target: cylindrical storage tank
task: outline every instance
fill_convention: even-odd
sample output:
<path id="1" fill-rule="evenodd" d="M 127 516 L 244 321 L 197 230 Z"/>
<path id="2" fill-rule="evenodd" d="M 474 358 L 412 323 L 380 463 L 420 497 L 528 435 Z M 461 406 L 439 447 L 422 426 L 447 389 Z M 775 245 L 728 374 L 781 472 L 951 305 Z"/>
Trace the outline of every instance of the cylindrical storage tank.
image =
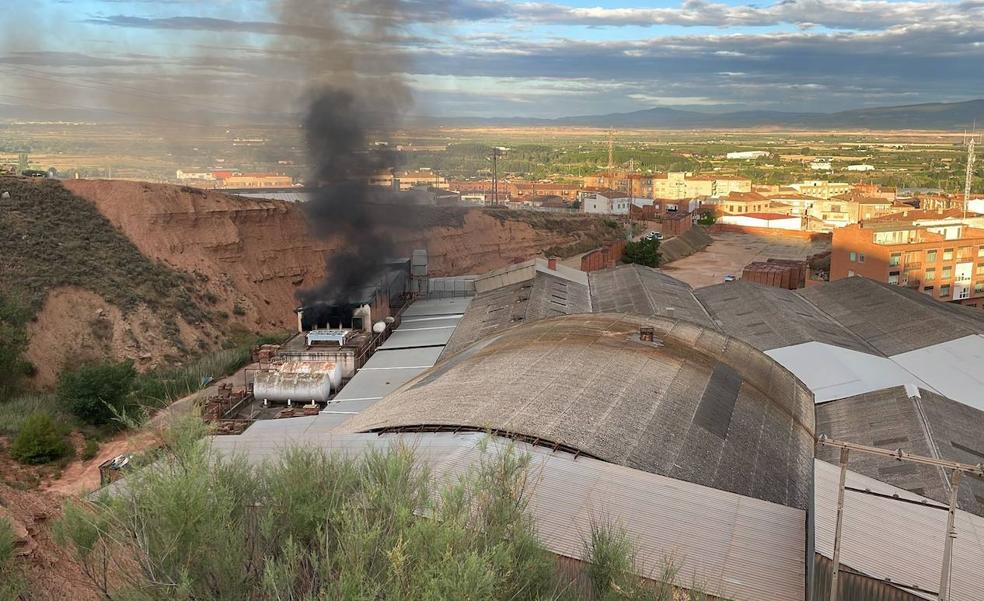
<path id="1" fill-rule="evenodd" d="M 292 362 L 281 365 L 278 369 L 258 372 L 254 379 L 253 393 L 256 399 L 275 402 L 309 402 L 326 403 L 330 398 L 332 390 L 340 387 L 341 377 L 340 370 L 337 364 L 329 362 Z"/>

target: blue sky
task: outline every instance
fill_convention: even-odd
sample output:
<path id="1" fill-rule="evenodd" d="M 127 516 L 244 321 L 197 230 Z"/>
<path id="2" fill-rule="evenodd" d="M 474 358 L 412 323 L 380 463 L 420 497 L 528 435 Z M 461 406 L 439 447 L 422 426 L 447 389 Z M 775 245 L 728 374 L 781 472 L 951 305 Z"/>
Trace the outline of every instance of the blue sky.
<path id="1" fill-rule="evenodd" d="M 0 18 L 0 116 L 97 110 L 123 118 L 154 118 L 184 122 L 206 112 L 226 116 L 286 113 L 299 109 L 305 88 L 315 81 L 339 77 L 338 68 L 364 70 L 409 88 L 414 100 L 412 111 L 419 114 L 546 117 L 628 111 L 663 106 L 715 111 L 737 108 L 801 111 L 830 111 L 870 106 L 984 98 L 984 0 L 793 0 L 756 4 L 726 0 L 642 1 L 615 0 L 38 0 L 6 7 Z M 340 61 L 339 51 L 352 59 Z"/>

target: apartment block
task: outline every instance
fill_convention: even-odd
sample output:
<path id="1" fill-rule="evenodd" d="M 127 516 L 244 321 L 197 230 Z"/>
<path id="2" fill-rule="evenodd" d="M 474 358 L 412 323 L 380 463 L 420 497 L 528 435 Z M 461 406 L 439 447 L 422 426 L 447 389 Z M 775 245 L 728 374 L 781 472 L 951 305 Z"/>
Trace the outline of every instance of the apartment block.
<path id="1" fill-rule="evenodd" d="M 920 225 L 908 219 L 882 219 L 843 227 L 833 231 L 830 281 L 856 276 L 861 276 L 887 283 L 912 288 L 939 300 L 984 308 L 984 230 L 959 222 L 936 225 Z"/>

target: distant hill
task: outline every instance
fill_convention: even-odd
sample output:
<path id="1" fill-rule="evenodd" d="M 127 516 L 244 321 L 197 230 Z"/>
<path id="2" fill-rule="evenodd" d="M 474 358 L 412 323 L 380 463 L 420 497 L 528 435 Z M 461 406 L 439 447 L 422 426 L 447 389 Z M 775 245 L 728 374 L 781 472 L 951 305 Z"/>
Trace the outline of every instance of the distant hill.
<path id="1" fill-rule="evenodd" d="M 554 119 L 507 118 L 500 119 L 460 118 L 435 120 L 444 125 L 464 126 L 469 125 L 567 126 L 672 129 L 739 128 L 766 127 L 834 129 L 856 128 L 881 130 L 894 129 L 932 129 L 955 130 L 971 129 L 976 123 L 984 127 L 984 99 L 955 103 L 935 103 L 859 109 L 832 113 L 818 113 L 751 110 L 724 112 L 717 114 L 661 107 L 625 113 L 565 117 Z"/>

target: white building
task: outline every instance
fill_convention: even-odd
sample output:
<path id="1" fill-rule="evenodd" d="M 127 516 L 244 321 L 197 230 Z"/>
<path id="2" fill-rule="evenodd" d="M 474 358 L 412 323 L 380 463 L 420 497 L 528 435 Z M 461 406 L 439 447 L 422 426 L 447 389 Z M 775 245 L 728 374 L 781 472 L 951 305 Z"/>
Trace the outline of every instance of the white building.
<path id="1" fill-rule="evenodd" d="M 176 170 L 176 179 L 180 181 L 193 180 L 198 180 L 213 181 L 217 178 L 210 172 L 185 172 L 181 170 Z"/>
<path id="2" fill-rule="evenodd" d="M 593 214 L 610 214 L 627 215 L 632 199 L 623 195 L 619 192 L 611 190 L 583 190 L 578 193 L 578 198 L 581 203 L 582 208 L 582 212 Z"/>
<path id="3" fill-rule="evenodd" d="M 789 230 L 801 230 L 801 217 L 795 216 L 766 213 L 750 213 L 741 215 L 724 215 L 719 218 L 718 223 L 748 227 Z"/>
<path id="4" fill-rule="evenodd" d="M 767 157 L 771 154 L 767 151 L 740 151 L 738 152 L 730 152 L 726 154 L 726 158 L 730 160 L 747 160 Z"/>
<path id="5" fill-rule="evenodd" d="M 809 164 L 812 170 L 825 171 L 832 171 L 832 159 L 828 158 L 818 158 Z"/>
<path id="6" fill-rule="evenodd" d="M 854 165 L 849 165 L 847 168 L 848 171 L 852 171 L 863 172 L 872 171 L 876 168 L 874 166 L 867 164 L 858 164 Z"/>

